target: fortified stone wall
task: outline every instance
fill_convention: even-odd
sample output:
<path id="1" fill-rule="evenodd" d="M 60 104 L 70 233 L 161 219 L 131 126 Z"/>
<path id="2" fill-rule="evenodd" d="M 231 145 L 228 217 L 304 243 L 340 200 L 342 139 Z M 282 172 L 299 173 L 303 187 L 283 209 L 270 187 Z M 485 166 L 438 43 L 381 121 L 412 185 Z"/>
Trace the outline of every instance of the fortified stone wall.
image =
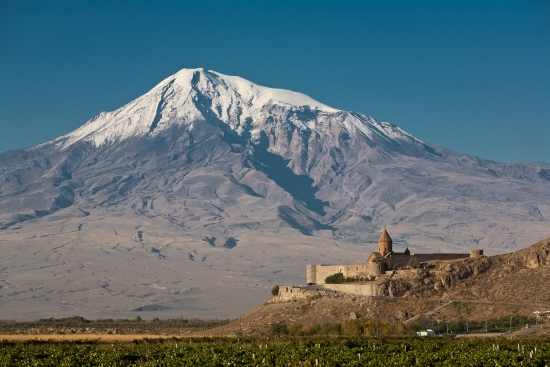
<path id="1" fill-rule="evenodd" d="M 295 299 L 305 299 L 313 296 L 320 295 L 326 295 L 326 291 L 319 291 L 315 289 L 308 290 L 301 288 L 295 287 L 291 285 L 280 285 L 279 288 L 279 294 L 272 298 L 270 302 L 284 302 L 289 301 Z"/>
<path id="2" fill-rule="evenodd" d="M 372 276 L 378 277 L 384 274 L 387 268 L 400 268 L 408 266 L 411 259 L 417 259 L 418 263 L 435 260 L 453 260 L 483 256 L 483 250 L 470 250 L 470 253 L 443 253 L 421 254 L 410 254 L 407 249 L 404 253 L 393 253 L 381 258 L 380 253 L 372 253 L 367 262 L 358 264 L 324 265 L 307 265 L 307 284 L 311 283 L 321 285 L 325 284 L 325 278 L 337 273 L 342 273 L 344 277 L 351 277 L 368 278 Z M 384 244 L 389 244 L 391 251 L 391 239 L 385 230 L 379 241 L 379 248 L 385 249 Z"/>
<path id="3" fill-rule="evenodd" d="M 374 282 L 370 282 L 366 284 L 324 284 L 323 287 L 327 289 L 332 290 L 346 294 L 350 294 L 366 296 L 378 296 L 378 283 Z"/>
<path id="4" fill-rule="evenodd" d="M 384 265 L 379 263 L 362 263 L 358 264 L 328 265 L 307 265 L 307 283 L 321 284 L 325 284 L 326 277 L 337 273 L 341 273 L 346 277 L 360 277 L 365 278 L 371 275 L 378 276 L 383 274 Z"/>
<path id="5" fill-rule="evenodd" d="M 319 267 L 319 265 L 307 265 L 306 270 L 306 283 L 316 283 L 317 275 L 317 267 Z"/>
<path id="6" fill-rule="evenodd" d="M 379 287 L 377 282 L 369 282 L 365 284 L 329 284 L 323 285 L 322 289 L 316 288 L 306 289 L 295 287 L 291 285 L 283 285 L 279 286 L 279 294 L 271 298 L 269 302 L 273 303 L 280 302 L 288 302 L 297 299 L 305 299 L 316 296 L 327 296 L 331 297 L 344 296 L 377 296 Z M 334 293 L 330 291 L 335 291 L 340 293 Z"/>
<path id="7" fill-rule="evenodd" d="M 377 277 L 383 274 L 385 274 L 385 264 L 380 262 L 367 262 L 367 271 L 369 275 L 373 275 Z"/>
<path id="8" fill-rule="evenodd" d="M 483 255 L 483 250 L 478 249 L 476 250 L 471 250 L 470 253 L 470 257 L 473 258 L 478 257 L 482 257 Z"/>
<path id="9" fill-rule="evenodd" d="M 435 260 L 453 260 L 465 258 L 469 258 L 471 254 L 463 254 L 441 253 L 435 254 L 413 254 L 409 255 L 403 254 L 392 254 L 385 259 L 388 263 L 390 260 L 394 267 L 399 268 L 403 267 L 408 266 L 409 262 L 412 258 L 416 258 L 420 262 Z"/>

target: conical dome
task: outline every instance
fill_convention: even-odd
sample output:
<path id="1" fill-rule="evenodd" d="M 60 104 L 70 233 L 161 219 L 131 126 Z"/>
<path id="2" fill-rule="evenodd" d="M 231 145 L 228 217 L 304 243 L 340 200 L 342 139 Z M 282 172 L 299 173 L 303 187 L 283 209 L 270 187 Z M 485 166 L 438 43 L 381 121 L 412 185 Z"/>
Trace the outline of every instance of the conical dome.
<path id="1" fill-rule="evenodd" d="M 393 251 L 392 248 L 392 240 L 388 233 L 385 227 L 379 239 L 378 243 L 379 253 L 383 256 Z"/>
<path id="2" fill-rule="evenodd" d="M 385 228 L 384 229 L 379 239 L 379 242 L 392 242 L 392 240 L 389 234 Z"/>

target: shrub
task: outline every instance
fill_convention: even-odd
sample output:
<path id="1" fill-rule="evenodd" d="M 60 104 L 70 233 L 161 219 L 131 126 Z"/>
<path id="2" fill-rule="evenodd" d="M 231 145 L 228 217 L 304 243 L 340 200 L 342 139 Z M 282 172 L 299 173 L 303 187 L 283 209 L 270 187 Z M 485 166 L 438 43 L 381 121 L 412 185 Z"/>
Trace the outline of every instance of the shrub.
<path id="1" fill-rule="evenodd" d="M 350 336 L 358 336 L 362 334 L 363 330 L 362 326 L 360 322 L 356 320 L 346 320 L 342 323 L 341 328 L 341 330 L 342 334 Z"/>
<path id="2" fill-rule="evenodd" d="M 389 270 L 396 270 L 396 267 L 394 263 L 390 258 L 389 260 L 387 260 L 385 264 L 386 264 L 386 269 Z"/>
<path id="3" fill-rule="evenodd" d="M 271 291 L 271 293 L 273 296 L 277 296 L 279 293 L 279 286 L 277 285 L 273 287 Z"/>
<path id="4" fill-rule="evenodd" d="M 409 266 L 413 268 L 418 268 L 420 266 L 420 262 L 419 262 L 418 258 L 413 257 L 409 260 L 408 265 Z"/>
<path id="5" fill-rule="evenodd" d="M 316 335 L 325 335 L 328 333 L 324 332 L 323 327 L 322 325 L 314 325 L 309 328 L 305 330 L 304 335 L 311 335 L 309 336 Z"/>
<path id="6" fill-rule="evenodd" d="M 303 335 L 303 326 L 300 324 L 293 324 L 290 328 L 289 333 L 291 334 L 289 335 L 298 336 Z"/>
<path id="7" fill-rule="evenodd" d="M 270 333 L 273 335 L 288 335 L 289 333 L 288 327 L 285 325 L 281 323 L 274 323 L 271 327 Z"/>
<path id="8" fill-rule="evenodd" d="M 337 273 L 326 277 L 325 279 L 325 283 L 330 284 L 341 284 L 345 282 L 346 280 L 343 274 L 341 273 Z"/>

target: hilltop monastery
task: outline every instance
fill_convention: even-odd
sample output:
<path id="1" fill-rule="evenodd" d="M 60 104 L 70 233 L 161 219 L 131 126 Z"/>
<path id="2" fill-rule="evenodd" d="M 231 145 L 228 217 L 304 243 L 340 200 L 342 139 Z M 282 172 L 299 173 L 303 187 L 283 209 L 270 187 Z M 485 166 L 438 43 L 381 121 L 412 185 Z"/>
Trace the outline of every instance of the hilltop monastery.
<path id="1" fill-rule="evenodd" d="M 452 260 L 464 258 L 483 256 L 483 250 L 471 250 L 470 253 L 443 253 L 421 254 L 411 254 L 408 248 L 403 252 L 393 252 L 393 242 L 388 232 L 384 229 L 378 241 L 378 251 L 371 254 L 365 263 L 353 264 L 331 265 L 307 265 L 307 283 L 318 285 L 325 284 L 325 278 L 336 273 L 341 273 L 347 278 L 362 278 L 366 280 L 372 280 L 385 274 L 387 270 L 392 270 L 402 268 L 415 263 L 419 264 L 422 262 L 433 260 Z"/>
<path id="2" fill-rule="evenodd" d="M 412 265 L 418 265 L 423 262 L 434 260 L 451 260 L 483 256 L 483 250 L 472 250 L 468 253 L 448 253 L 412 254 L 408 248 L 403 252 L 393 252 L 393 241 L 385 228 L 378 242 L 378 251 L 372 253 L 364 263 L 335 265 L 307 265 L 307 287 L 300 286 L 284 285 L 279 286 L 278 294 L 270 300 L 270 302 L 291 301 L 297 299 L 303 299 L 314 296 L 328 296 L 332 297 L 349 296 L 388 296 L 393 297 L 393 292 L 383 285 L 390 280 L 413 275 L 420 270 L 408 268 Z M 345 278 L 353 278 L 357 281 L 340 284 L 327 284 L 324 279 L 337 273 L 342 273 Z"/>

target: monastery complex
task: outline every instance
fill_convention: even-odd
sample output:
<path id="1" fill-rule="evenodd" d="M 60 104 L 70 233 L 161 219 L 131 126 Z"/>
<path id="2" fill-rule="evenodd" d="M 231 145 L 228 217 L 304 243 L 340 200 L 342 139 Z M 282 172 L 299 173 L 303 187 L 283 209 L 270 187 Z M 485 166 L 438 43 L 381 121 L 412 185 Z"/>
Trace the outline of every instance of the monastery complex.
<path id="1" fill-rule="evenodd" d="M 378 242 L 378 252 L 373 252 L 369 257 L 366 262 L 357 264 L 327 265 L 307 265 L 307 283 L 319 285 L 325 284 L 325 278 L 336 273 L 341 273 L 347 278 L 362 278 L 371 280 L 384 274 L 389 270 L 399 269 L 410 265 L 412 259 L 417 259 L 416 265 L 426 261 L 435 260 L 452 260 L 464 258 L 482 256 L 483 250 L 473 250 L 468 253 L 443 253 L 421 254 L 411 254 L 408 248 L 403 252 L 393 252 L 393 241 L 385 228 Z"/>
<path id="2" fill-rule="evenodd" d="M 413 272 L 418 271 L 416 267 L 427 261 L 436 260 L 451 260 L 483 256 L 483 250 L 472 250 L 468 253 L 452 253 L 412 254 L 407 247 L 404 252 L 394 252 L 392 239 L 385 228 L 378 241 L 378 251 L 372 253 L 365 262 L 354 264 L 326 265 L 308 265 L 306 270 L 308 287 L 279 286 L 279 295 L 274 297 L 273 301 L 285 301 L 300 298 L 305 298 L 317 295 L 337 296 L 344 295 L 378 296 L 387 292 L 378 292 L 382 282 L 392 279 L 411 276 Z M 326 284 L 326 278 L 341 272 L 343 277 L 355 281 L 339 284 Z"/>

